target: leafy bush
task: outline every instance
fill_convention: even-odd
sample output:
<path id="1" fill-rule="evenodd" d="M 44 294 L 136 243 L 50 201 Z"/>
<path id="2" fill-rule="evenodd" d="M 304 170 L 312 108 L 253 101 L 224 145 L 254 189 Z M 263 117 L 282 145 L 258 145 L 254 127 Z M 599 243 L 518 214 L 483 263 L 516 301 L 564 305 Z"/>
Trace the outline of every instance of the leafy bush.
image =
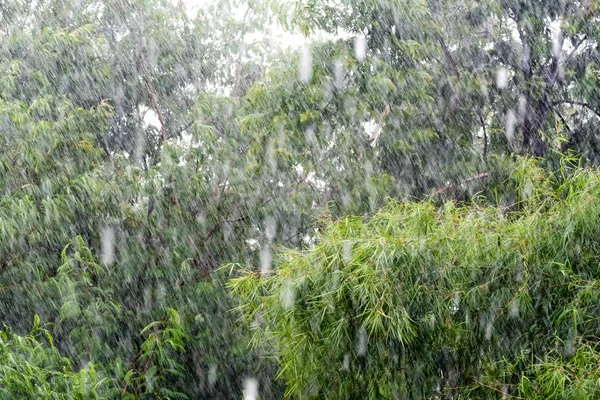
<path id="1" fill-rule="evenodd" d="M 97 372 L 96 366 L 90 363 L 83 368 L 78 370 L 72 366 L 71 361 L 62 356 L 54 345 L 50 331 L 40 324 L 39 319 L 36 315 L 33 328 L 27 336 L 17 336 L 6 329 L 0 332 L 0 399 L 7 399 L 99 399 L 108 397 L 100 395 L 107 387 L 107 379 Z"/>
<path id="2" fill-rule="evenodd" d="M 507 207 L 474 202 L 462 207 L 450 201 L 437 208 L 432 201 L 392 204 L 369 219 L 354 217 L 325 222 L 316 247 L 301 251 L 284 250 L 279 256 L 280 266 L 268 276 L 243 267 L 241 276 L 230 281 L 232 292 L 242 299 L 243 320 L 255 331 L 255 342 L 269 340 L 280 363 L 280 375 L 287 383 L 287 395 L 303 398 L 488 398 L 519 396 L 530 398 L 593 398 L 599 396 L 597 336 L 600 318 L 600 240 L 600 176 L 596 170 L 562 168 L 557 174 L 549 174 L 527 159 L 514 170 L 508 183 L 518 189 L 519 202 Z"/>

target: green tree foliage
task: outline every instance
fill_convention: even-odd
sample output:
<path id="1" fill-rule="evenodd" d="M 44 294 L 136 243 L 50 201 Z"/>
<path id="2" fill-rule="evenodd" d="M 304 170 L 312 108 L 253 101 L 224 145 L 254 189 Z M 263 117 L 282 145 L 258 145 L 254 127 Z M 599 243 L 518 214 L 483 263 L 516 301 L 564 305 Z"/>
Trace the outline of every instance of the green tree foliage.
<path id="1" fill-rule="evenodd" d="M 214 126 L 227 119 L 224 110 L 234 103 L 229 97 L 203 92 L 207 85 L 233 84 L 234 72 L 213 76 L 228 53 L 228 46 L 240 47 L 240 23 L 249 33 L 260 24 L 260 14 L 249 16 L 243 24 L 226 14 L 209 26 L 227 34 L 220 44 L 202 22 L 216 17 L 208 11 L 189 22 L 182 10 L 167 2 L 84 2 L 40 1 L 33 10 L 24 3 L 1 9 L 7 24 L 0 36 L 4 44 L 2 51 L 0 161 L 0 266 L 0 321 L 18 334 L 27 334 L 34 315 L 54 325 L 52 354 L 60 352 L 79 373 L 90 363 L 99 367 L 108 381 L 96 392 L 108 398 L 240 397 L 245 377 L 257 377 L 264 397 L 277 397 L 278 387 L 271 382 L 275 365 L 247 348 L 246 331 L 238 329 L 228 311 L 234 306 L 226 296 L 221 277 L 210 274 L 222 261 L 259 259 L 245 239 L 261 238 L 258 223 L 264 224 L 265 216 L 250 219 L 249 211 L 264 201 L 262 192 L 232 191 L 227 164 L 237 159 L 235 145 L 219 147 L 228 130 L 235 129 L 235 119 L 217 133 Z M 143 119 L 145 111 L 165 117 L 154 126 Z M 48 396 L 68 394 L 59 386 L 48 385 Z M 185 147 L 177 138 L 185 121 L 185 139 L 194 143 Z M 210 120 L 202 111 L 205 104 L 221 120 Z M 252 76 L 247 72 L 238 95 L 245 91 Z M 225 53 L 190 47 L 206 44 Z M 200 67 L 207 68 L 205 76 L 193 75 Z M 47 369 L 62 372 L 61 363 Z M 255 71 L 251 57 L 246 71 Z M 232 181 L 240 186 L 239 171 Z M 144 36 L 138 32 L 143 21 Z"/>
<path id="2" fill-rule="evenodd" d="M 40 324 L 39 318 L 35 317 L 33 330 L 24 337 L 19 336 L 6 330 L 0 332 L 0 398 L 5 399 L 25 398 L 48 399 L 92 399 L 107 398 L 98 395 L 106 384 L 105 380 L 98 376 L 95 366 L 91 363 L 75 372 L 69 360 L 61 356 L 54 345 L 50 331 Z"/>
<path id="3" fill-rule="evenodd" d="M 395 178 L 399 191 L 417 196 L 443 185 L 446 180 L 474 175 L 490 169 L 484 162 L 490 154 L 523 153 L 544 156 L 555 150 L 571 149 L 584 153 L 597 164 L 598 146 L 595 130 L 600 115 L 598 103 L 598 3 L 582 1 L 503 1 L 493 0 L 476 2 L 403 0 L 365 1 L 299 1 L 295 13 L 297 24 L 309 30 L 323 30 L 349 38 L 337 40 L 336 46 L 351 52 L 358 36 L 364 38 L 365 61 L 354 67 L 341 59 L 354 92 L 353 100 L 364 113 L 358 119 L 364 121 L 368 115 L 381 129 L 371 128 L 366 133 L 376 136 L 379 155 L 376 164 Z M 361 129 L 355 125 L 341 129 Z"/>
<path id="4" fill-rule="evenodd" d="M 5 357 L 18 365 L 0 371 L 5 396 L 140 398 L 240 398 L 245 378 L 257 378 L 262 398 L 281 398 L 282 386 L 273 381 L 277 366 L 268 343 L 249 349 L 249 329 L 239 326 L 231 309 L 239 305 L 224 286 L 227 276 L 216 267 L 233 261 L 266 271 L 272 268 L 274 250 L 283 246 L 298 250 L 311 245 L 324 212 L 333 218 L 373 213 L 391 197 L 402 200 L 431 193 L 464 199 L 480 190 L 503 207 L 518 201 L 521 188 L 497 186 L 518 153 L 544 154 L 546 161 L 554 161 L 554 150 L 573 149 L 597 163 L 598 156 L 593 127 L 597 111 L 598 28 L 595 3 L 491 1 L 465 4 L 453 1 L 290 1 L 216 0 L 191 13 L 185 2 L 164 0 L 8 0 L 0 4 L 0 321 L 6 326 Z M 280 29 L 275 20 L 290 32 L 300 31 L 308 36 L 306 49 L 279 47 L 269 31 Z M 511 108 L 516 110 L 515 141 L 505 140 L 506 115 Z M 542 377 L 563 361 L 557 352 L 534 372 Z M 563 34 L 558 51 L 552 52 L 551 28 L 558 23 Z M 507 88 L 494 86 L 499 68 L 507 69 Z M 530 48 L 530 70 L 518 66 L 525 47 Z M 519 97 L 526 98 L 527 122 L 518 112 Z M 53 336 L 52 343 L 37 321 L 29 335 L 36 314 Z M 331 39 L 323 42 L 311 34 L 328 31 Z M 31 373 L 46 393 L 33 393 L 35 386 Z M 365 36 L 365 49 L 354 36 Z M 542 393 L 534 384 L 524 390 Z M 567 371 L 568 380 L 580 376 Z M 49 361 L 34 359 L 38 353 Z"/>
<path id="5" fill-rule="evenodd" d="M 593 398 L 600 393 L 596 360 L 598 356 L 598 228 L 600 184 L 597 170 L 579 169 L 571 174 L 549 175 L 529 161 L 516 168 L 511 178 L 520 191 L 520 202 L 509 208 L 475 203 L 461 207 L 450 201 L 437 208 L 432 202 L 393 204 L 369 218 L 349 217 L 327 223 L 315 246 L 302 252 L 289 250 L 281 253 L 279 267 L 266 277 L 250 270 L 230 282 L 231 289 L 245 301 L 240 307 L 245 321 L 255 330 L 255 342 L 270 341 L 280 364 L 288 394 L 300 398 L 502 398 Z"/>

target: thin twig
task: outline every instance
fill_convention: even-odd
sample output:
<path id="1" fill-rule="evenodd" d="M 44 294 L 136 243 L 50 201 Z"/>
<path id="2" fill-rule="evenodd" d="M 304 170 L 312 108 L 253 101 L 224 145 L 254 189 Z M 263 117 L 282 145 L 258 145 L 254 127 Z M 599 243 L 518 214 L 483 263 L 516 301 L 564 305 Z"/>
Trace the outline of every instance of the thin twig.
<path id="1" fill-rule="evenodd" d="M 232 97 L 238 97 L 241 84 L 242 66 L 243 68 L 242 60 L 244 52 L 242 46 L 237 60 L 236 71 L 236 75 L 234 85 L 232 92 Z M 242 42 L 245 34 L 245 27 L 244 27 L 246 19 L 251 8 L 249 4 L 243 16 L 242 23 Z"/>
<path id="2" fill-rule="evenodd" d="M 162 114 L 159 108 L 155 89 L 152 84 L 149 70 L 147 64 L 145 42 L 145 33 L 143 29 L 143 17 L 141 9 L 137 9 L 140 27 L 139 30 L 141 51 L 140 52 L 140 60 L 146 84 L 148 88 L 152 107 L 156 113 L 161 125 L 161 134 L 163 141 L 167 141 L 167 136 L 166 125 Z M 117 0 L 117 4 L 122 11 L 124 18 L 127 14 L 125 8 L 121 0 Z M 132 33 L 133 29 L 131 29 Z"/>
<path id="3" fill-rule="evenodd" d="M 149 92 L 152 107 L 156 113 L 158 118 L 161 125 L 161 130 L 162 140 L 165 141 L 167 140 L 167 136 L 166 125 L 161 111 L 158 105 L 156 92 L 152 84 L 151 79 L 150 73 L 147 66 L 147 62 L 145 54 L 146 52 L 145 46 L 142 43 L 142 48 L 140 54 L 142 69 L 145 76 L 146 85 L 147 85 Z"/>
<path id="4" fill-rule="evenodd" d="M 582 39 L 577 43 L 569 54 L 566 58 L 566 61 L 570 61 L 573 56 L 578 49 L 581 44 L 587 39 L 587 35 L 584 35 Z"/>
<path id="5" fill-rule="evenodd" d="M 577 105 L 582 106 L 588 109 L 593 112 L 599 117 L 600 117 L 600 113 L 596 110 L 588 103 L 578 101 L 574 101 L 566 99 L 556 101 L 552 103 L 552 105 L 556 105 L 564 103 L 573 105 Z"/>
<path id="6" fill-rule="evenodd" d="M 482 173 L 472 177 L 449 184 L 446 186 L 437 190 L 434 194 L 434 196 L 437 195 L 445 194 L 452 191 L 456 190 L 465 184 L 483 180 L 485 180 L 491 177 L 491 173 Z"/>
<path id="7" fill-rule="evenodd" d="M 511 395 L 499 389 L 489 385 L 483 383 L 474 378 L 472 379 L 478 384 L 482 386 L 490 389 L 502 394 L 502 395 L 510 397 L 510 398 L 519 399 L 525 400 L 525 398 L 518 396 Z"/>
<path id="8" fill-rule="evenodd" d="M 384 120 L 390 112 L 391 110 L 391 104 L 388 104 L 385 108 L 380 116 L 378 123 L 375 129 L 370 136 L 369 139 L 370 142 L 373 143 L 376 141 L 380 134 L 383 126 Z"/>
<path id="9" fill-rule="evenodd" d="M 484 118 L 481 114 L 477 115 L 479 116 L 480 121 L 483 131 L 483 139 L 484 143 L 483 156 L 484 160 L 487 160 L 488 146 L 488 137 Z"/>
<path id="10" fill-rule="evenodd" d="M 435 36 L 440 44 L 447 60 L 449 62 L 452 69 L 453 74 L 458 78 L 460 78 L 460 74 L 456 63 L 450 52 L 443 39 L 441 35 L 437 34 Z"/>
<path id="11" fill-rule="evenodd" d="M 552 111 L 557 115 L 562 122 L 567 131 L 572 135 L 573 133 L 569 126 L 568 125 L 565 119 L 558 110 L 557 110 L 553 107 L 552 106 Z"/>

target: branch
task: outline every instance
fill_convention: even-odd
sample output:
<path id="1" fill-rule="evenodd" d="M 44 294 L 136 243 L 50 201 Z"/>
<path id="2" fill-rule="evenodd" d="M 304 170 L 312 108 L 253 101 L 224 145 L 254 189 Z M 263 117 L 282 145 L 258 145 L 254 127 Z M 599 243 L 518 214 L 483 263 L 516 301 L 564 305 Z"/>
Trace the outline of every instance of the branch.
<path id="1" fill-rule="evenodd" d="M 181 134 L 192 126 L 194 122 L 194 120 L 191 121 L 187 123 L 178 130 L 175 136 L 177 136 L 181 135 Z"/>
<path id="2" fill-rule="evenodd" d="M 242 47 L 240 51 L 237 61 L 236 70 L 236 76 L 234 86 L 232 90 L 232 97 L 238 97 L 238 93 L 240 88 L 241 83 L 242 67 L 242 57 L 244 52 Z M 245 22 L 251 7 L 249 4 L 243 16 L 242 23 L 242 42 L 245 35 Z"/>
<path id="3" fill-rule="evenodd" d="M 138 9 L 138 14 L 140 27 L 139 30 L 141 51 L 140 54 L 140 60 L 146 84 L 148 88 L 152 107 L 156 113 L 161 125 L 161 131 L 163 142 L 167 139 L 166 125 L 162 114 L 158 106 L 156 92 L 152 84 L 150 75 L 147 64 L 146 55 L 146 50 L 144 42 L 145 38 L 142 21 L 143 17 L 140 9 Z M 127 14 L 124 6 L 120 0 L 117 0 L 117 4 L 125 16 Z M 132 33 L 133 29 L 131 29 Z"/>
<path id="4" fill-rule="evenodd" d="M 376 141 L 380 134 L 381 130 L 383 126 L 384 120 L 390 112 L 391 110 L 391 104 L 388 104 L 385 108 L 380 116 L 379 121 L 375 129 L 369 137 L 369 141 L 373 144 Z"/>
<path id="5" fill-rule="evenodd" d="M 167 141 L 167 136 L 166 125 L 162 114 L 158 106 L 156 92 L 152 84 L 150 74 L 147 65 L 146 55 L 146 50 L 144 42 L 145 38 L 142 21 L 144 20 L 140 9 L 138 9 L 138 14 L 140 27 L 139 30 L 141 51 L 140 54 L 140 60 L 144 76 L 149 92 L 152 107 L 156 113 L 161 125 L 161 132 L 163 141 Z M 117 0 L 117 4 L 126 20 L 127 12 L 121 0 Z M 129 29 L 133 32 L 135 30 Z M 133 7 L 135 11 L 135 6 L 133 6 Z"/>
<path id="6" fill-rule="evenodd" d="M 566 103 L 566 104 L 577 105 L 582 106 L 588 109 L 594 113 L 600 118 L 600 112 L 596 110 L 588 103 L 578 101 L 574 101 L 566 99 L 556 101 L 552 103 L 553 107 L 555 105 Z"/>
<path id="7" fill-rule="evenodd" d="M 484 144 L 483 155 L 484 159 L 487 159 L 488 147 L 488 137 L 484 117 L 480 114 L 478 114 L 483 131 L 483 136 Z"/>
<path id="8" fill-rule="evenodd" d="M 460 180 L 449 184 L 446 186 L 437 190 L 434 194 L 434 196 L 437 195 L 446 194 L 450 192 L 454 191 L 458 189 L 462 186 L 466 184 L 489 179 L 492 175 L 489 173 L 482 173 L 477 175 L 476 175 L 461 181 Z"/>
<path id="9" fill-rule="evenodd" d="M 450 64 L 454 75 L 458 78 L 460 78 L 460 74 L 455 61 L 452 56 L 443 39 L 441 35 L 437 34 L 435 34 L 435 36 L 439 42 L 443 50 L 445 56 L 447 60 Z"/>
<path id="10" fill-rule="evenodd" d="M 476 383 L 482 386 L 490 389 L 499 393 L 503 394 L 503 396 L 507 396 L 511 398 L 526 400 L 522 397 L 511 395 L 499 389 L 481 382 L 474 378 L 472 378 Z"/>
<path id="11" fill-rule="evenodd" d="M 562 122 L 564 126 L 571 136 L 574 134 L 568 125 L 565 119 L 558 110 L 557 110 L 553 107 L 552 106 L 552 111 L 557 115 Z"/>
<path id="12" fill-rule="evenodd" d="M 142 68 L 145 78 L 146 84 L 148 88 L 152 107 L 156 113 L 158 118 L 161 125 L 161 130 L 162 140 L 165 141 L 167 140 L 167 136 L 166 125 L 161 112 L 158 105 L 156 93 L 151 81 L 151 77 L 147 65 L 147 61 L 145 56 L 146 50 L 144 45 L 142 43 L 142 47 L 140 55 Z"/>
<path id="13" fill-rule="evenodd" d="M 234 86 L 232 90 L 232 96 L 234 97 L 238 97 L 239 95 L 239 91 L 241 83 L 242 67 L 242 59 L 243 51 L 240 51 L 240 53 L 238 57 L 236 71 L 236 76 Z"/>
<path id="14" fill-rule="evenodd" d="M 587 39 L 587 35 L 584 35 L 582 39 L 577 43 L 567 57 L 565 61 L 570 61 L 573 56 L 578 49 L 581 44 Z"/>

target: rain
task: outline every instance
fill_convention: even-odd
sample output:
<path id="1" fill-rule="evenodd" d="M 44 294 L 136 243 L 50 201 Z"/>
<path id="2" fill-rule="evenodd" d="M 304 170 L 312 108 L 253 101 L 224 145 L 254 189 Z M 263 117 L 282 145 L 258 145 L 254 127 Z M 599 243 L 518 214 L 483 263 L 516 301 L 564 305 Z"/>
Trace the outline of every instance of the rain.
<path id="1" fill-rule="evenodd" d="M 3 0 L 0 7 L 0 399 L 447 399 L 600 399 L 600 55 L 600 3 L 594 0 L 446 0 Z"/>

